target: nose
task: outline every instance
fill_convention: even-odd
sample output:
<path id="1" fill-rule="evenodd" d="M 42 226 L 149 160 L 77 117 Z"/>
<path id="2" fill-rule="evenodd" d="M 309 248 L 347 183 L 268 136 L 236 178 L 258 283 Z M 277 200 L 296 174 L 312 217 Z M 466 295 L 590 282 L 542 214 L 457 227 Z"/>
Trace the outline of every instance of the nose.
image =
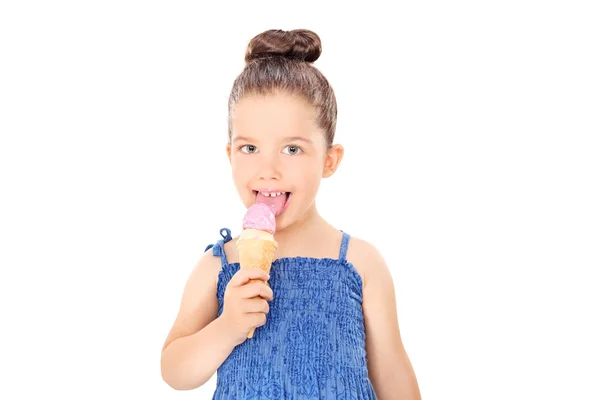
<path id="1" fill-rule="evenodd" d="M 281 170 L 278 156 L 266 156 L 261 158 L 258 173 L 258 178 L 261 180 L 281 180 Z"/>

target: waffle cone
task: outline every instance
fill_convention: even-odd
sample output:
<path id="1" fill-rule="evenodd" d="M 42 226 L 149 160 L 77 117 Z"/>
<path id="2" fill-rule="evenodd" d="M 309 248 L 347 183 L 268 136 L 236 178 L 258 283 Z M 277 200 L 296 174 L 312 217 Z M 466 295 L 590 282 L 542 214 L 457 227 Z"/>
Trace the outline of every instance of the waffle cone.
<path id="1" fill-rule="evenodd" d="M 240 261 L 240 268 L 260 268 L 269 274 L 274 255 L 277 247 L 277 243 L 273 241 L 258 239 L 243 239 L 238 241 L 237 245 Z"/>
<path id="2" fill-rule="evenodd" d="M 240 268 L 259 268 L 270 274 L 271 267 L 275 252 L 277 248 L 277 242 L 269 240 L 257 239 L 239 239 L 237 245 L 240 262 Z M 254 327 L 248 334 L 247 338 L 252 338 L 255 330 Z M 249 283 L 256 282 L 264 282 L 261 280 L 250 280 Z"/>

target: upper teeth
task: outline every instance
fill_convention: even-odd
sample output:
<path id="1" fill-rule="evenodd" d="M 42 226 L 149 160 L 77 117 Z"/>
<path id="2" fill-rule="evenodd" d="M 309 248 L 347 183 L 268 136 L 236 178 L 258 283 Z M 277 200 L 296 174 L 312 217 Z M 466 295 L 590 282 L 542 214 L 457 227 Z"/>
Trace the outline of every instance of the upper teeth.
<path id="1" fill-rule="evenodd" d="M 272 193 L 266 192 L 259 192 L 263 195 L 269 197 L 267 196 L 274 197 L 280 195 L 285 194 L 285 192 L 270 192 Z"/>

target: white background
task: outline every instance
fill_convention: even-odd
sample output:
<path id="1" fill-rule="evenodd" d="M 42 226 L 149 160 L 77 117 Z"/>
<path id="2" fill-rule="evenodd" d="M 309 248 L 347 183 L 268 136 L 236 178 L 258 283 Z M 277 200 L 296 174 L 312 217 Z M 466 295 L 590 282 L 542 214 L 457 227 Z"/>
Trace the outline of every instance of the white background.
<path id="1" fill-rule="evenodd" d="M 425 399 L 599 399 L 598 279 L 591 276 L 600 268 L 600 107 L 599 14 L 588 1 L 419 2 L 328 5 L 311 2 L 217 2 L 95 1 L 48 2 L 6 1 L 0 7 L 0 291 L 2 312 L 0 398 L 123 399 L 211 399 L 217 376 L 197 391 L 177 392 L 161 381 L 160 350 L 178 309 L 184 283 L 207 244 L 220 240 L 219 229 L 226 226 L 238 233 L 244 209 L 234 189 L 225 153 L 227 100 L 234 79 L 242 70 L 247 42 L 266 29 L 312 29 L 322 38 L 323 54 L 316 63 L 337 91 L 339 114 L 336 142 L 346 146 L 346 155 L 337 174 L 323 182 L 318 198 L 319 211 L 334 225 L 379 247 L 394 277 L 401 333 Z"/>

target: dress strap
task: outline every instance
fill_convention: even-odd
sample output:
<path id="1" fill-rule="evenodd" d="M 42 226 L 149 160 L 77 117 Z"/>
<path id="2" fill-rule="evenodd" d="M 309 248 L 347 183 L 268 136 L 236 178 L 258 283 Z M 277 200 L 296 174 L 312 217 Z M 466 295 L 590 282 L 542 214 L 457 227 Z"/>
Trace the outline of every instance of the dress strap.
<path id="1" fill-rule="evenodd" d="M 351 236 L 347 233 L 342 231 L 343 233 L 342 241 L 340 249 L 339 258 L 340 260 L 344 260 L 346 259 L 346 255 L 348 248 L 348 244 L 350 237 Z"/>
<path id="2" fill-rule="evenodd" d="M 231 231 L 227 228 L 221 228 L 220 233 L 223 239 L 217 241 L 216 244 L 210 244 L 206 247 L 205 252 L 211 248 L 212 248 L 212 252 L 213 256 L 220 256 L 223 267 L 228 264 L 224 248 L 224 244 L 232 240 Z"/>

